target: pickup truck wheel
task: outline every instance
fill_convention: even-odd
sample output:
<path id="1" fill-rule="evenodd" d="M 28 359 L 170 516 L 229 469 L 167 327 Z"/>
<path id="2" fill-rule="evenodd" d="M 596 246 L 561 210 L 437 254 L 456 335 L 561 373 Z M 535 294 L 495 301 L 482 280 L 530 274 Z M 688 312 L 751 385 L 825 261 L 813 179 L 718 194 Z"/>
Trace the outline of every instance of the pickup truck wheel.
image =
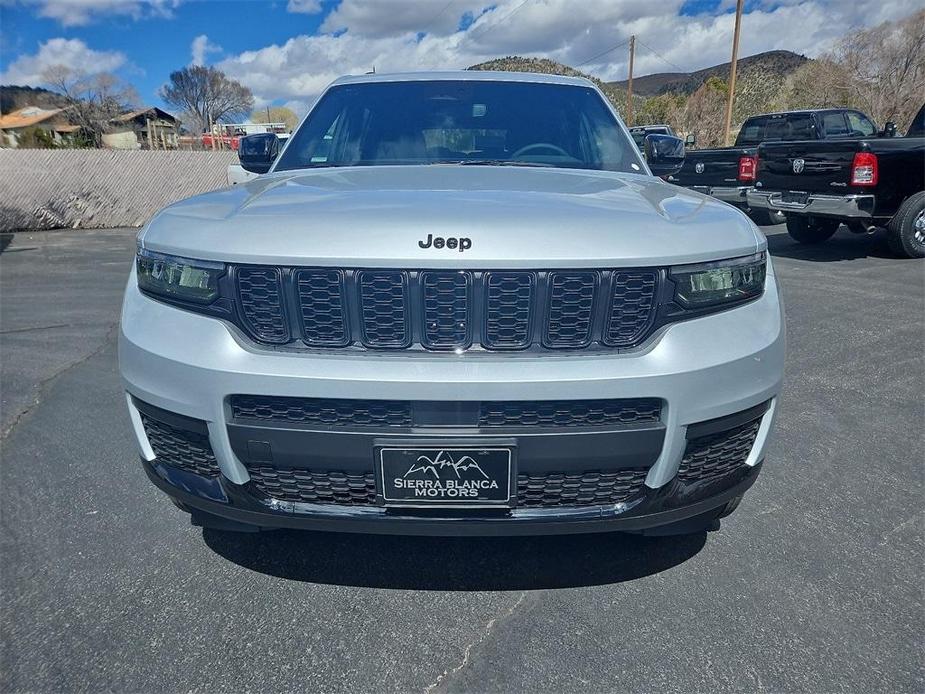
<path id="1" fill-rule="evenodd" d="M 911 258 L 925 258 L 925 192 L 918 192 L 906 199 L 902 204 L 896 214 L 890 221 L 888 227 L 888 238 L 890 247 L 895 253 Z"/>
<path id="2" fill-rule="evenodd" d="M 796 241 L 803 244 L 817 244 L 828 240 L 838 228 L 840 221 L 833 219 L 817 218 L 798 215 L 787 215 L 786 224 L 789 235 Z"/>

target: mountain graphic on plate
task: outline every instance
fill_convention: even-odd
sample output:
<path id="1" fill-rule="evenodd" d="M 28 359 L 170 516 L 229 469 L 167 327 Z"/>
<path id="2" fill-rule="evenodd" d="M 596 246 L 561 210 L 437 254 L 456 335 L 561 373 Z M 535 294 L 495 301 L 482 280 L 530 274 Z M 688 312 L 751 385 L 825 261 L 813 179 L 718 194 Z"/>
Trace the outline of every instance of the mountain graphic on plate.
<path id="1" fill-rule="evenodd" d="M 457 462 L 444 451 L 439 451 L 437 455 L 432 459 L 427 456 L 419 456 L 416 463 L 412 464 L 403 477 L 407 477 L 415 473 L 430 474 L 437 480 L 441 480 L 441 472 L 448 471 L 458 479 L 462 478 L 460 473 L 474 470 L 484 478 L 489 480 L 489 477 L 474 459 L 467 455 L 462 456 Z"/>

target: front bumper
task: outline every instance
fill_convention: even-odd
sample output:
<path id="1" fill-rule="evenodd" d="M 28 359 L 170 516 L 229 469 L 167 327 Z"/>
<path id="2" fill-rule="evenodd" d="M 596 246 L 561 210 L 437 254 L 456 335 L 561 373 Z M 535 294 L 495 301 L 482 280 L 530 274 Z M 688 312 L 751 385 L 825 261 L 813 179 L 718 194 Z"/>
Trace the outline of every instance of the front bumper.
<path id="1" fill-rule="evenodd" d="M 120 363 L 136 437 L 149 476 L 170 495 L 197 509 L 259 525 L 367 531 L 449 533 L 478 532 L 579 532 L 618 526 L 628 530 L 667 522 L 714 508 L 741 492 L 746 477 L 763 461 L 781 387 L 784 353 L 784 323 L 776 283 L 770 263 L 767 289 L 760 299 L 730 311 L 669 325 L 634 352 L 614 354 L 484 354 L 281 353 L 253 346 L 229 324 L 159 303 L 139 294 L 132 276 L 126 292 L 119 343 Z M 513 435 L 525 472 L 645 467 L 645 498 L 628 505 L 546 509 L 518 508 L 498 514 L 411 516 L 379 507 L 341 507 L 335 504 L 295 505 L 256 499 L 249 492 L 248 432 L 232 416 L 230 402 L 235 393 L 284 397 L 453 402 L 656 398 L 663 403 L 658 425 L 631 431 L 582 431 L 563 436 L 547 431 L 541 436 Z M 698 489 L 695 498 L 674 488 L 691 427 L 768 403 L 745 463 L 742 480 L 725 479 L 722 488 Z M 212 480 L 194 479 L 159 462 L 145 431 L 137 401 L 200 422 L 221 474 Z M 282 455 L 327 465 L 335 458 L 347 470 L 372 469 L 374 439 L 343 432 L 291 432 L 284 428 L 257 438 L 269 440 Z"/>
<path id="2" fill-rule="evenodd" d="M 793 214 L 844 219 L 870 219 L 874 216 L 875 206 L 875 199 L 874 195 L 852 194 L 842 196 L 819 194 L 810 194 L 805 203 L 784 201 L 782 191 L 769 192 L 752 188 L 747 193 L 747 203 L 750 208 L 776 211 Z"/>
<path id="3" fill-rule="evenodd" d="M 746 205 L 747 201 L 747 193 L 751 188 L 748 186 L 695 186 L 688 186 L 693 191 L 712 196 L 717 199 L 730 204 L 741 207 Z"/>

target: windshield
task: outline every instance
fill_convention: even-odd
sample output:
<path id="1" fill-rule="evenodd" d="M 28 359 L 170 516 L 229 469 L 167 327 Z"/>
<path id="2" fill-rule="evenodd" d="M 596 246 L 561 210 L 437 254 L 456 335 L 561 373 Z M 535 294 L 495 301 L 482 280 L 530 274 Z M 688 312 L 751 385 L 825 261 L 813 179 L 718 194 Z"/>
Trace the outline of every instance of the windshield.
<path id="1" fill-rule="evenodd" d="M 559 84 L 463 80 L 366 83 L 337 86 L 329 89 L 288 144 L 275 169 L 279 171 L 313 167 L 418 164 L 460 164 L 559 167 L 634 172 L 645 171 L 636 150 L 601 97 L 591 88 Z"/>

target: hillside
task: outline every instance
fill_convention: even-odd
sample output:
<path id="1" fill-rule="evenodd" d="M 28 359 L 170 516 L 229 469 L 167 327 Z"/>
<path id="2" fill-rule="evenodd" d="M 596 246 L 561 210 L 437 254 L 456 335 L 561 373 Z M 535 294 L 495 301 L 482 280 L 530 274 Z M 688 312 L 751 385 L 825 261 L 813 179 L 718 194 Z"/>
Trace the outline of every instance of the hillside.
<path id="1" fill-rule="evenodd" d="M 690 95 L 710 77 L 715 76 L 725 81 L 729 79 L 730 63 L 727 62 L 690 73 L 657 73 L 634 78 L 633 87 L 634 95 L 653 96 L 670 92 Z M 765 82 L 770 81 L 780 84 L 789 75 L 810 59 L 804 56 L 785 50 L 775 50 L 741 58 L 738 62 L 738 78 L 747 81 L 751 80 Z M 619 89 L 625 90 L 627 86 L 626 80 L 608 83 Z"/>
<path id="2" fill-rule="evenodd" d="M 8 113 L 27 106 L 35 106 L 48 109 L 62 107 L 67 105 L 66 99 L 60 94 L 41 88 L 35 88 L 27 86 L 5 85 L 0 87 L 0 113 Z"/>
<path id="3" fill-rule="evenodd" d="M 626 95 L 625 88 L 606 83 L 598 79 L 566 65 L 544 58 L 528 58 L 517 56 L 507 56 L 468 67 L 467 70 L 530 72 L 587 78 L 596 84 L 621 113 L 626 103 Z"/>

